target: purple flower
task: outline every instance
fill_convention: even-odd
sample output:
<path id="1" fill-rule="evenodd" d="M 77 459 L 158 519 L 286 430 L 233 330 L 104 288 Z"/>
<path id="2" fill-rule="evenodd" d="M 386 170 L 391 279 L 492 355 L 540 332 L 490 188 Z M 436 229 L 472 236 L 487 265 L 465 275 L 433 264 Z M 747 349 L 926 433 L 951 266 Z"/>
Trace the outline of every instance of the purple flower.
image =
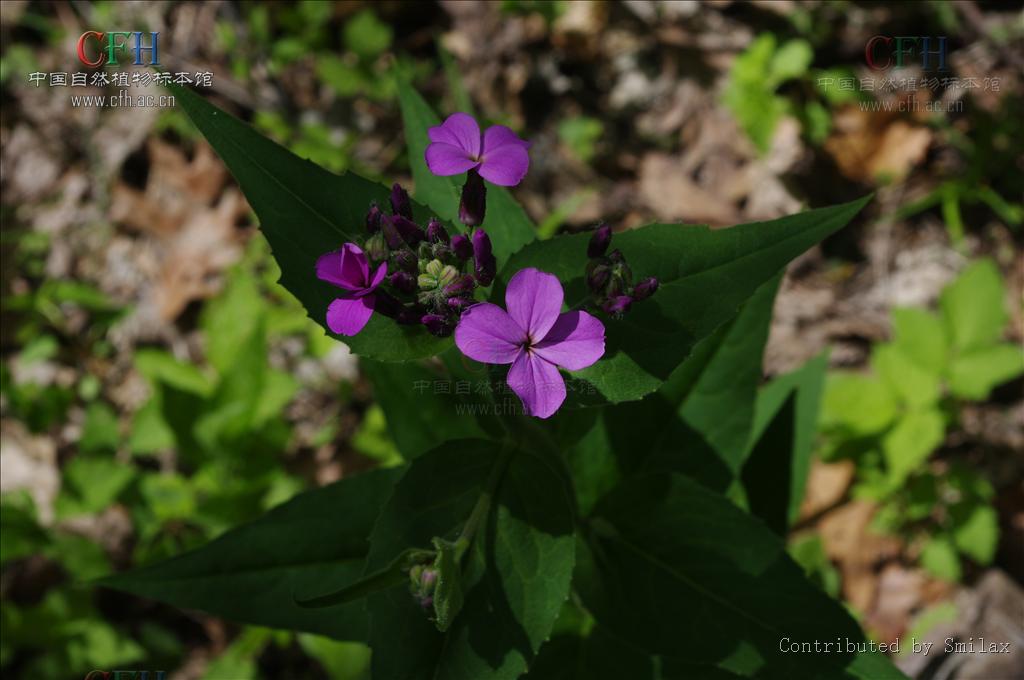
<path id="1" fill-rule="evenodd" d="M 321 256 L 316 262 L 316 273 L 318 278 L 343 289 L 348 294 L 334 300 L 328 307 L 326 318 L 328 327 L 335 333 L 348 336 L 354 335 L 363 329 L 373 312 L 376 301 L 375 289 L 381 284 L 387 273 L 387 263 L 382 263 L 371 276 L 366 254 L 355 243 L 345 243 L 339 251 L 334 251 Z"/>
<path id="2" fill-rule="evenodd" d="M 467 260 L 472 256 L 473 252 L 472 245 L 468 237 L 462 234 L 457 234 L 451 237 L 451 246 L 453 251 L 458 258 L 462 260 Z"/>
<path id="3" fill-rule="evenodd" d="M 429 128 L 428 135 L 431 142 L 425 152 L 425 161 L 432 174 L 443 176 L 457 175 L 475 168 L 483 178 L 497 185 L 506 186 L 518 185 L 527 172 L 530 163 L 527 151 L 529 143 L 522 140 L 509 128 L 500 125 L 490 126 L 482 136 L 476 121 L 469 114 L 458 112 L 448 117 L 442 125 Z"/>
<path id="4" fill-rule="evenodd" d="M 612 231 L 610 226 L 606 223 L 602 223 L 594 231 L 588 244 L 588 249 L 587 253 L 589 258 L 598 258 L 604 255 L 608 248 L 612 237 Z"/>
<path id="5" fill-rule="evenodd" d="M 564 295 L 562 287 L 556 276 L 528 267 L 516 273 L 509 282 L 505 298 L 508 311 L 489 303 L 478 303 L 465 310 L 455 331 L 455 341 L 462 353 L 475 360 L 491 364 L 511 364 L 506 383 L 520 397 L 528 414 L 541 418 L 551 417 L 564 401 L 567 390 L 558 369 L 579 370 L 596 362 L 604 353 L 604 326 L 598 319 L 583 311 L 560 312 Z"/>

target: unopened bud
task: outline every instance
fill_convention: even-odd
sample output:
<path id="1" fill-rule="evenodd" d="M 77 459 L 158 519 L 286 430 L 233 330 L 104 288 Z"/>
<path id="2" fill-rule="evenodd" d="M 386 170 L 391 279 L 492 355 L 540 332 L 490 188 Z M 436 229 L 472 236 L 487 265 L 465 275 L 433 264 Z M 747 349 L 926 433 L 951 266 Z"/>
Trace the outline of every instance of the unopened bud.
<path id="1" fill-rule="evenodd" d="M 387 292 L 379 288 L 374 291 L 374 311 L 388 317 L 394 318 L 398 315 L 402 307 L 401 303 L 395 298 Z"/>
<path id="2" fill-rule="evenodd" d="M 608 299 L 602 306 L 602 310 L 610 315 L 618 317 L 628 312 L 633 301 L 632 297 L 625 295 L 620 295 Z"/>
<path id="3" fill-rule="evenodd" d="M 402 216 L 412 221 L 413 216 L 410 198 L 406 190 L 397 183 L 395 183 L 392 188 L 390 197 L 393 215 Z"/>
<path id="4" fill-rule="evenodd" d="M 587 254 L 589 258 L 597 258 L 603 256 L 609 247 L 612 237 L 612 231 L 611 226 L 605 223 L 598 226 L 593 233 L 588 244 Z"/>
<path id="5" fill-rule="evenodd" d="M 610 268 L 606 265 L 602 264 L 598 264 L 593 267 L 588 267 L 587 280 L 587 284 L 592 293 L 599 294 L 603 293 L 605 287 L 609 280 L 611 272 Z"/>
<path id="6" fill-rule="evenodd" d="M 459 209 L 459 220 L 464 224 L 471 227 L 478 226 L 484 222 L 486 207 L 486 188 L 483 180 L 475 169 L 471 169 L 467 174 L 467 178 L 462 191 Z"/>
<path id="7" fill-rule="evenodd" d="M 373 203 L 370 208 L 366 216 L 366 226 L 368 233 L 373 234 L 377 233 L 380 229 L 381 218 L 383 214 L 375 203 Z"/>
<path id="8" fill-rule="evenodd" d="M 468 237 L 462 234 L 457 234 L 451 237 L 451 247 L 456 256 L 461 260 L 468 260 L 473 254 L 473 247 Z"/>
<path id="9" fill-rule="evenodd" d="M 436 219 L 436 218 L 432 218 L 428 223 L 426 231 L 427 240 L 431 243 L 442 243 L 447 244 L 450 240 L 449 235 L 442 224 Z"/>
<path id="10" fill-rule="evenodd" d="M 422 229 L 411 220 L 401 215 L 393 215 L 392 221 L 398 232 L 407 244 L 414 247 L 425 240 L 426 236 Z"/>
<path id="11" fill-rule="evenodd" d="M 383 262 L 389 257 L 389 250 L 385 241 L 384 235 L 378 232 L 367 239 L 365 243 L 365 251 L 370 260 L 374 262 Z"/>
<path id="12" fill-rule="evenodd" d="M 415 254 L 406 248 L 395 252 L 392 256 L 394 265 L 394 269 L 402 270 L 411 274 L 417 273 L 418 265 L 418 260 Z"/>
<path id="13" fill-rule="evenodd" d="M 393 288 L 400 292 L 408 294 L 414 292 L 416 288 L 417 282 L 411 274 L 405 271 L 400 270 L 390 274 L 389 281 Z"/>
<path id="14" fill-rule="evenodd" d="M 646 299 L 652 295 L 658 289 L 659 285 L 657 278 L 653 277 L 648 277 L 637 284 L 634 288 L 632 297 L 636 301 L 641 301 Z"/>
<path id="15" fill-rule="evenodd" d="M 444 294 L 451 296 L 470 294 L 475 288 L 475 282 L 472 276 L 468 275 L 462 275 L 447 285 L 444 289 Z"/>
<path id="16" fill-rule="evenodd" d="M 453 328 L 446 317 L 436 314 L 426 314 L 421 317 L 421 323 L 426 326 L 429 332 L 438 337 L 446 337 L 452 334 Z"/>
<path id="17" fill-rule="evenodd" d="M 447 305 L 454 310 L 461 311 L 476 303 L 476 300 L 470 297 L 464 297 L 459 296 L 448 298 Z"/>
<path id="18" fill-rule="evenodd" d="M 399 249 L 405 246 L 405 241 L 395 225 L 393 216 L 382 215 L 380 222 L 381 231 L 388 246 L 392 249 Z"/>
<path id="19" fill-rule="evenodd" d="M 625 257 L 619 249 L 615 249 L 610 253 L 608 255 L 608 259 L 613 263 L 621 263 L 625 262 Z"/>

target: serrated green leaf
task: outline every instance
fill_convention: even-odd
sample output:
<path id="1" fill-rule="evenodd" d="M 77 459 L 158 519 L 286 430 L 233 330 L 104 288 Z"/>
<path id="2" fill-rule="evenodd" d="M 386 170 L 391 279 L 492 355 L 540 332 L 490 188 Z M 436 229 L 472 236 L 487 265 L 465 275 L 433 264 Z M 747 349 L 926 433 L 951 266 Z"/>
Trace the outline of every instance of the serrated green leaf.
<path id="1" fill-rule="evenodd" d="M 720 665 L 731 672 L 759 677 L 815 678 L 858 677 L 870 680 L 904 677 L 881 656 L 844 652 L 824 654 L 791 654 L 780 651 L 780 643 L 845 638 L 862 642 L 864 635 L 843 608 L 810 583 L 786 552 L 780 538 L 722 496 L 679 474 L 652 474 L 628 480 L 599 503 L 588 539 L 589 549 L 582 553 L 575 581 L 585 605 L 603 627 L 637 647 L 691 664 Z"/>
<path id="2" fill-rule="evenodd" d="M 454 223 L 457 217 L 464 175 L 440 177 L 432 174 L 426 166 L 424 154 L 429 141 L 427 128 L 441 124 L 440 119 L 415 89 L 400 77 L 398 90 L 411 169 L 415 185 L 415 197 L 426 205 L 439 217 Z M 483 226 L 491 239 L 494 255 L 500 268 L 510 256 L 535 238 L 535 231 L 532 222 L 507 189 L 488 183 L 486 212 Z"/>
<path id="3" fill-rule="evenodd" d="M 438 631 L 404 585 L 370 597 L 368 604 L 371 619 L 370 644 L 374 649 L 373 666 L 375 677 L 444 680 L 496 680 L 521 676 L 549 633 L 568 594 L 575 550 L 571 505 L 565 482 L 551 460 L 532 450 L 515 450 L 502 471 L 504 457 L 493 442 L 459 439 L 416 458 L 398 484 L 374 527 L 367 569 L 379 568 L 408 547 L 427 547 L 435 537 L 454 539 L 488 485 L 496 482 L 488 518 L 479 528 L 462 562 L 464 604 L 445 634 Z M 401 653 L 386 653 L 397 648 Z"/>
<path id="4" fill-rule="evenodd" d="M 315 278 L 315 263 L 319 256 L 364 235 L 365 214 L 372 200 L 387 206 L 389 189 L 350 172 L 335 175 L 295 155 L 189 90 L 173 85 L 170 89 L 182 107 L 224 161 L 239 184 L 260 220 L 260 226 L 281 269 L 281 284 L 302 302 L 309 317 L 326 328 L 326 310 L 338 290 Z M 400 326 L 379 314 L 374 314 L 367 326 L 356 336 L 343 338 L 353 351 L 363 356 L 385 361 L 401 361 L 433 355 L 452 345 L 452 340 L 436 338 L 420 327 Z M 420 220 L 429 217 L 428 211 L 420 205 L 414 205 L 414 212 Z"/>
<path id="5" fill-rule="evenodd" d="M 998 341 L 1007 321 L 1005 306 L 1005 290 L 999 270 L 991 260 L 983 259 L 972 263 L 960 274 L 956 280 L 942 291 L 940 302 L 944 320 L 955 350 L 964 351 L 984 347 Z"/>
<path id="6" fill-rule="evenodd" d="M 229 619 L 245 623 L 317 633 L 343 640 L 366 640 L 367 622 L 362 601 L 334 608 L 308 609 L 296 605 L 295 598 L 335 590 L 360 577 L 369 545 L 366 539 L 379 508 L 400 473 L 396 468 L 360 474 L 299 496 L 252 522 L 239 526 L 202 548 L 156 564 L 102 579 L 100 585 L 163 601 L 178 607 L 199 609 Z"/>
<path id="7" fill-rule="evenodd" d="M 933 313 L 917 308 L 897 308 L 892 310 L 892 321 L 894 333 L 894 345 L 906 356 L 922 368 L 934 375 L 940 375 L 945 371 L 948 359 L 949 345 L 945 328 L 941 319 Z"/>
<path id="8" fill-rule="evenodd" d="M 1024 348 L 1014 345 L 1003 344 L 972 350 L 956 356 L 949 367 L 949 387 L 951 392 L 957 396 L 968 399 L 977 400 L 985 399 L 993 388 L 1018 376 L 1024 371 Z"/>
<path id="9" fill-rule="evenodd" d="M 941 396 L 941 386 L 938 374 L 926 370 L 910 359 L 897 345 L 890 343 L 883 343 L 873 346 L 871 358 L 871 365 L 888 387 L 892 393 L 898 395 L 903 402 L 913 408 L 923 408 L 935 404 Z"/>
<path id="10" fill-rule="evenodd" d="M 661 284 L 655 295 L 635 306 L 621 322 L 600 315 L 606 329 L 606 353 L 595 365 L 572 374 L 592 384 L 602 398 L 613 403 L 638 399 L 657 389 L 690 353 L 698 342 L 735 316 L 739 307 L 793 258 L 824 237 L 847 224 L 867 202 L 868 197 L 855 202 L 793 215 L 768 222 L 740 225 L 727 229 L 713 230 L 699 226 L 656 224 L 615 235 L 613 246 L 624 252 L 635 277 L 656 276 Z M 571 307 L 587 300 L 587 291 L 584 279 L 588 234 L 574 234 L 531 244 L 512 257 L 495 286 L 491 301 L 504 302 L 504 282 L 520 269 L 531 266 L 556 275 L 564 283 L 566 304 Z"/>
<path id="11" fill-rule="evenodd" d="M 891 485 L 895 487 L 902 483 L 908 475 L 921 467 L 931 454 L 943 442 L 945 435 L 945 420 L 941 412 L 933 409 L 921 411 L 912 411 L 904 415 L 882 439 L 882 448 L 888 471 L 888 478 Z"/>

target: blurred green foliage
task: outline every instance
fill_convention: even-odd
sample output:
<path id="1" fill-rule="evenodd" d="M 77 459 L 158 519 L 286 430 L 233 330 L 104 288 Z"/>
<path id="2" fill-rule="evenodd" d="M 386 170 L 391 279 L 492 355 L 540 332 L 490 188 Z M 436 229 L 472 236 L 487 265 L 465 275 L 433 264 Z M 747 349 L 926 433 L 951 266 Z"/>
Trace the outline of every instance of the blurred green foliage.
<path id="1" fill-rule="evenodd" d="M 994 493 L 991 484 L 974 470 L 956 460 L 939 467 L 928 464 L 934 452 L 942 447 L 949 429 L 956 424 L 961 403 L 986 399 L 994 388 L 1024 373 L 1024 354 L 1018 346 L 1000 341 L 1008 321 L 1005 288 L 997 267 L 988 259 L 973 262 L 941 293 L 939 314 L 916 308 L 896 308 L 892 313 L 894 339 L 873 347 L 870 374 L 836 371 L 827 380 L 821 422 L 826 441 L 821 455 L 827 460 L 851 458 L 858 468 L 854 495 L 880 503 L 874 525 L 881 530 L 903 534 L 921 548 L 921 564 L 938 577 L 953 581 L 960 579 L 960 555 L 983 565 L 992 562 L 998 541 L 997 512 L 989 505 Z"/>

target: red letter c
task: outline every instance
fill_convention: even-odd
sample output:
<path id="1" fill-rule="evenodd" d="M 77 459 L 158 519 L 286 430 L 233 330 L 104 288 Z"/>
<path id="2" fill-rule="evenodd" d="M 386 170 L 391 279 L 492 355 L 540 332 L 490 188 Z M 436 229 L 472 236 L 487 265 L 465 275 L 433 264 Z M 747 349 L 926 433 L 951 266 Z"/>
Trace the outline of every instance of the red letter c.
<path id="1" fill-rule="evenodd" d="M 873 36 L 867 43 L 865 49 L 865 57 L 867 65 L 873 70 L 884 70 L 890 67 L 892 59 L 891 51 L 886 61 L 883 65 L 879 66 L 875 64 L 874 55 L 874 48 L 878 41 L 882 41 L 888 45 L 892 43 L 892 38 L 884 36 Z"/>
<path id="2" fill-rule="evenodd" d="M 84 65 L 95 68 L 103 62 L 101 50 L 96 60 L 92 62 L 88 60 L 85 51 L 85 41 L 90 36 L 95 36 L 98 43 L 102 38 L 105 33 L 94 31 L 87 31 L 80 36 L 77 45 L 77 54 L 79 59 Z"/>

